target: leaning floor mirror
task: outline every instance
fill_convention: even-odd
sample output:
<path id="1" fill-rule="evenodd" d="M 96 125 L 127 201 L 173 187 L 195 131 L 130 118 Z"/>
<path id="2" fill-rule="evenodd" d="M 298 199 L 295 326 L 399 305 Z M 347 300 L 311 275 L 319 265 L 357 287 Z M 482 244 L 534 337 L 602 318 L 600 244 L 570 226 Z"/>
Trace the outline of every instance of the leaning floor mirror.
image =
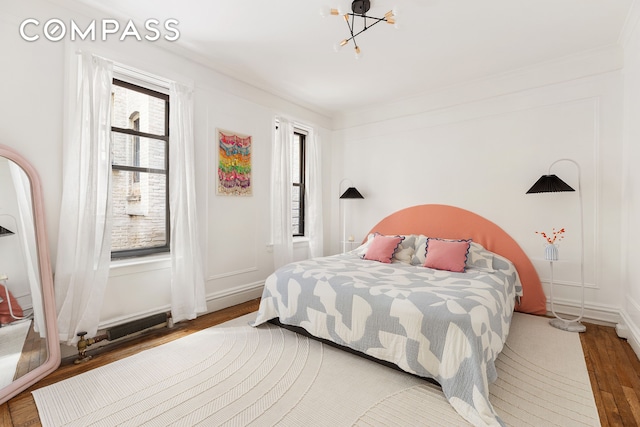
<path id="1" fill-rule="evenodd" d="M 55 370 L 60 365 L 60 355 L 52 277 L 43 207 L 43 197 L 40 180 L 36 171 L 21 155 L 11 148 L 0 145 L 0 405 Z"/>

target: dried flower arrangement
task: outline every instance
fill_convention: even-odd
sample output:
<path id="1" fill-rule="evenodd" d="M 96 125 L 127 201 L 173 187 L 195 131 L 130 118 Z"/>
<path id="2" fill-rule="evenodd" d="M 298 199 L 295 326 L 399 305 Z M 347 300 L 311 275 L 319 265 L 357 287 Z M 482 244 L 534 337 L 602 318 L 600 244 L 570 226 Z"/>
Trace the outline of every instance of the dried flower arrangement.
<path id="1" fill-rule="evenodd" d="M 565 228 L 561 228 L 559 231 L 554 228 L 553 227 L 551 236 L 547 235 L 547 233 L 543 232 L 536 231 L 535 233 L 540 235 L 545 239 L 548 244 L 555 244 L 557 240 L 558 242 L 564 238 Z"/>

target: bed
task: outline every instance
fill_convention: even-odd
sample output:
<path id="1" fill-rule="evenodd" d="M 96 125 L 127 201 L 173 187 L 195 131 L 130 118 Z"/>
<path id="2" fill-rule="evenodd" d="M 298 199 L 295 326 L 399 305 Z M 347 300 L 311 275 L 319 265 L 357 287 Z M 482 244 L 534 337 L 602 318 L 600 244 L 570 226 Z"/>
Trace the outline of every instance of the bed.
<path id="1" fill-rule="evenodd" d="M 506 340 L 514 310 L 536 314 L 546 314 L 546 300 L 536 271 L 518 244 L 500 227 L 476 214 L 456 207 L 441 205 L 420 205 L 398 211 L 374 226 L 362 246 L 347 253 L 289 264 L 279 269 L 267 279 L 256 320 L 252 324 L 256 326 L 275 319 L 281 324 L 301 328 L 311 335 L 394 365 L 409 373 L 437 381 L 454 409 L 465 419 L 475 426 L 504 425 L 488 400 L 489 386 L 497 377 L 494 363 Z"/>

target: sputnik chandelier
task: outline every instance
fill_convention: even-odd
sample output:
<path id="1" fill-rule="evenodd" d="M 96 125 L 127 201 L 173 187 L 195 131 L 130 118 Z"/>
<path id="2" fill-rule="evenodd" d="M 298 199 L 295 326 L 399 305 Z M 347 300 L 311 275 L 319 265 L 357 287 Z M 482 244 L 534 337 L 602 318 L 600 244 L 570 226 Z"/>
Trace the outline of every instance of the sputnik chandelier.
<path id="1" fill-rule="evenodd" d="M 356 37 L 368 30 L 378 23 L 383 22 L 393 25 L 397 28 L 397 9 L 391 10 L 384 14 L 383 18 L 379 18 L 366 15 L 371 6 L 371 0 L 354 0 L 351 4 L 351 12 L 345 13 L 338 8 L 328 8 L 322 11 L 322 16 L 333 15 L 338 16 L 342 15 L 348 26 L 350 37 L 343 40 L 336 46 L 336 51 L 352 41 L 354 45 L 355 55 L 356 59 L 360 58 L 361 54 L 361 50 L 357 42 Z M 356 18 L 361 18 L 362 26 L 359 30 L 356 27 Z"/>

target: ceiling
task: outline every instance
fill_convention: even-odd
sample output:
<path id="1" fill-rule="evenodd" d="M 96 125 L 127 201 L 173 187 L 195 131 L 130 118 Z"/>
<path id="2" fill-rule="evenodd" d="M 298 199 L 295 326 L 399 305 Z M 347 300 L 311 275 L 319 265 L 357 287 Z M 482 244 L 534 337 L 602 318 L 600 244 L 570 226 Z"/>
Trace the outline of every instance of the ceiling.
<path id="1" fill-rule="evenodd" d="M 380 16 L 397 6 L 399 29 L 383 22 L 358 37 L 363 56 L 356 60 L 351 43 L 335 53 L 333 45 L 348 36 L 347 25 L 341 17 L 319 15 L 323 6 L 341 6 L 343 10 L 350 10 L 350 0 L 182 0 L 111 0 L 107 2 L 79 0 L 114 16 L 129 17 L 140 23 L 151 17 L 162 20 L 173 18 L 179 21 L 180 40 L 176 41 L 209 67 L 329 116 L 357 110 L 509 71 L 617 44 L 633 0 L 371 0 L 370 16 Z"/>

